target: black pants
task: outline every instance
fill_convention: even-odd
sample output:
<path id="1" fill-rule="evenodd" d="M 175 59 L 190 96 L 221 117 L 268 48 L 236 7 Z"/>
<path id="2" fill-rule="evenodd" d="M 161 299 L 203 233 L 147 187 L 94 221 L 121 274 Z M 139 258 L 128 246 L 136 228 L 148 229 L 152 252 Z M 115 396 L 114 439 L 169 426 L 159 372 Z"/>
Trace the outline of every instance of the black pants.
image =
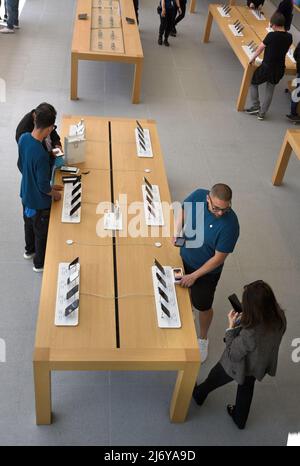
<path id="1" fill-rule="evenodd" d="M 25 236 L 25 250 L 27 254 L 35 253 L 34 260 L 34 266 L 37 268 L 42 268 L 44 265 L 44 261 L 46 249 L 48 231 L 49 223 L 50 209 L 45 210 L 39 210 L 35 216 L 31 218 L 27 218 L 23 213 L 24 222 Z"/>
<path id="2" fill-rule="evenodd" d="M 187 0 L 180 0 L 180 6 L 182 13 L 176 17 L 174 25 L 174 27 L 185 17 L 187 2 Z"/>
<path id="3" fill-rule="evenodd" d="M 176 9 L 174 8 L 170 8 L 166 9 L 166 15 L 163 17 L 160 13 L 160 23 L 159 36 L 161 37 L 165 36 L 165 40 L 167 40 L 169 36 L 173 26 L 174 22 L 174 17 L 176 13 Z"/>
<path id="4" fill-rule="evenodd" d="M 233 419 L 237 426 L 241 429 L 245 427 L 248 417 L 253 396 L 255 381 L 257 380 L 251 376 L 250 377 L 246 377 L 243 385 L 238 385 L 235 406 L 233 414 Z M 194 390 L 194 396 L 199 404 L 203 404 L 209 393 L 220 387 L 229 383 L 234 380 L 227 374 L 219 362 L 210 372 L 206 380 Z"/>
<path id="5" fill-rule="evenodd" d="M 139 6 L 139 0 L 133 0 L 135 12 L 137 20 L 138 25 L 139 23 L 139 18 L 138 14 Z"/>

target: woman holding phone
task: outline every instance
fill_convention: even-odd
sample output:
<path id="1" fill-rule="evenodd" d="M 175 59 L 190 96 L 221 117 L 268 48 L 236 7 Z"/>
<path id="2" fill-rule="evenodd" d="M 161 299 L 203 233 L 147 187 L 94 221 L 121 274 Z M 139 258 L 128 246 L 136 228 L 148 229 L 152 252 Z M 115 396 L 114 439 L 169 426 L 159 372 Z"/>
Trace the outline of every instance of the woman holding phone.
<path id="1" fill-rule="evenodd" d="M 279 305 L 270 286 L 262 280 L 258 280 L 244 287 L 242 302 L 242 315 L 232 310 L 228 315 L 229 326 L 226 331 L 225 338 L 226 348 L 219 362 L 210 372 L 206 380 L 194 388 L 193 397 L 198 405 L 202 405 L 210 392 L 234 380 L 238 383 L 237 393 L 235 405 L 227 405 L 227 411 L 237 426 L 241 429 L 245 427 L 250 409 L 256 380 L 261 381 L 266 374 L 276 376 L 279 347 L 286 328 L 286 321 L 285 314 Z"/>

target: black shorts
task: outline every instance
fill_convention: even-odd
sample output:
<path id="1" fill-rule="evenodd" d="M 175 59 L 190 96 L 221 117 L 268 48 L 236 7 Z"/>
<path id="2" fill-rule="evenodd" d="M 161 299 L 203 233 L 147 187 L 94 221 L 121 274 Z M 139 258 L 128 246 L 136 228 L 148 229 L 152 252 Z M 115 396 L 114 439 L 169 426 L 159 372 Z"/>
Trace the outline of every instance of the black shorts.
<path id="1" fill-rule="evenodd" d="M 210 310 L 212 307 L 216 288 L 222 272 L 218 272 L 205 275 L 199 278 L 190 289 L 191 291 L 191 295 L 192 305 L 198 310 L 202 312 Z M 185 262 L 184 264 L 185 274 L 191 274 L 196 270 L 189 267 Z"/>

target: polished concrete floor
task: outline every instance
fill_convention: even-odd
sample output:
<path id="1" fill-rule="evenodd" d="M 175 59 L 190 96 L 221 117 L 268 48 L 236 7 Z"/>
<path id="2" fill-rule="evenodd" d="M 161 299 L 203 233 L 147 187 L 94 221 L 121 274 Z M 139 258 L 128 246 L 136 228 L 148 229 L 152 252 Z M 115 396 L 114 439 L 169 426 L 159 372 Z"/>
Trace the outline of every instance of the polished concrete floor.
<path id="1" fill-rule="evenodd" d="M 8 362 L 0 364 L 0 444 L 75 445 L 285 445 L 289 432 L 300 432 L 300 365 L 292 361 L 292 341 L 300 336 L 300 269 L 299 232 L 300 162 L 292 156 L 283 186 L 274 188 L 271 183 L 272 172 L 286 129 L 290 127 L 284 116 L 289 111 L 289 98 L 284 92 L 286 78 L 278 85 L 268 118 L 262 122 L 234 109 L 242 76 L 241 66 L 216 26 L 212 29 L 211 43 L 203 45 L 200 40 L 206 18 L 207 1 L 198 2 L 196 14 L 187 16 L 178 28 L 178 38 L 170 38 L 171 48 L 157 46 L 158 17 L 154 0 L 141 0 L 140 25 L 145 61 L 141 104 L 133 106 L 130 100 L 133 72 L 132 65 L 80 62 L 79 102 L 69 101 L 70 51 L 75 0 L 27 0 L 21 19 L 21 29 L 13 36 L 0 36 L 0 77 L 7 82 L 7 102 L 0 104 L 0 163 L 1 169 L 0 208 L 0 337 L 6 341 Z M 169 402 L 175 379 L 175 373 L 145 373 L 53 374 L 53 398 L 54 424 L 48 427 L 36 427 L 35 422 L 33 381 L 31 363 L 41 282 L 41 277 L 34 274 L 30 264 L 23 260 L 23 229 L 19 193 L 20 177 L 16 167 L 17 149 L 14 139 L 14 132 L 19 119 L 42 101 L 50 101 L 61 113 L 129 117 L 147 117 L 156 119 L 173 199 L 179 201 L 196 188 L 209 187 L 216 182 L 227 182 L 234 190 L 233 204 L 241 223 L 241 236 L 235 252 L 228 260 L 216 295 L 215 316 L 210 335 L 210 354 L 199 375 L 202 381 L 223 352 L 223 338 L 229 307 L 226 297 L 233 292 L 241 293 L 243 284 L 259 278 L 270 283 L 287 314 L 288 328 L 281 347 L 277 377 L 257 384 L 247 428 L 239 432 L 225 413 L 226 403 L 234 401 L 235 385 L 227 386 L 213 393 L 200 410 L 192 401 L 187 422 L 181 425 L 170 424 L 168 417 Z"/>

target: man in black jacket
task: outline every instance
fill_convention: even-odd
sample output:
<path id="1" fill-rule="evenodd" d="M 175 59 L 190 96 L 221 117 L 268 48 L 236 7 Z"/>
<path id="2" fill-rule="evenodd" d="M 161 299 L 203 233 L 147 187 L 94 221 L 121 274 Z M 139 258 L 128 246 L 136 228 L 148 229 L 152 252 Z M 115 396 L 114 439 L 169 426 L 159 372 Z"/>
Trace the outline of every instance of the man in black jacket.
<path id="1" fill-rule="evenodd" d="M 44 102 L 40 104 L 37 108 L 26 114 L 22 119 L 18 125 L 16 131 L 16 142 L 18 143 L 21 136 L 25 133 L 32 133 L 33 129 L 34 129 L 36 112 L 44 111 L 47 113 L 52 113 L 55 120 L 57 113 L 55 108 L 50 104 Z M 50 135 L 42 143 L 45 150 L 49 153 L 49 157 L 50 167 L 54 166 L 55 158 L 53 153 L 53 149 L 58 148 L 62 149 L 61 140 L 56 130 L 56 125 Z"/>

